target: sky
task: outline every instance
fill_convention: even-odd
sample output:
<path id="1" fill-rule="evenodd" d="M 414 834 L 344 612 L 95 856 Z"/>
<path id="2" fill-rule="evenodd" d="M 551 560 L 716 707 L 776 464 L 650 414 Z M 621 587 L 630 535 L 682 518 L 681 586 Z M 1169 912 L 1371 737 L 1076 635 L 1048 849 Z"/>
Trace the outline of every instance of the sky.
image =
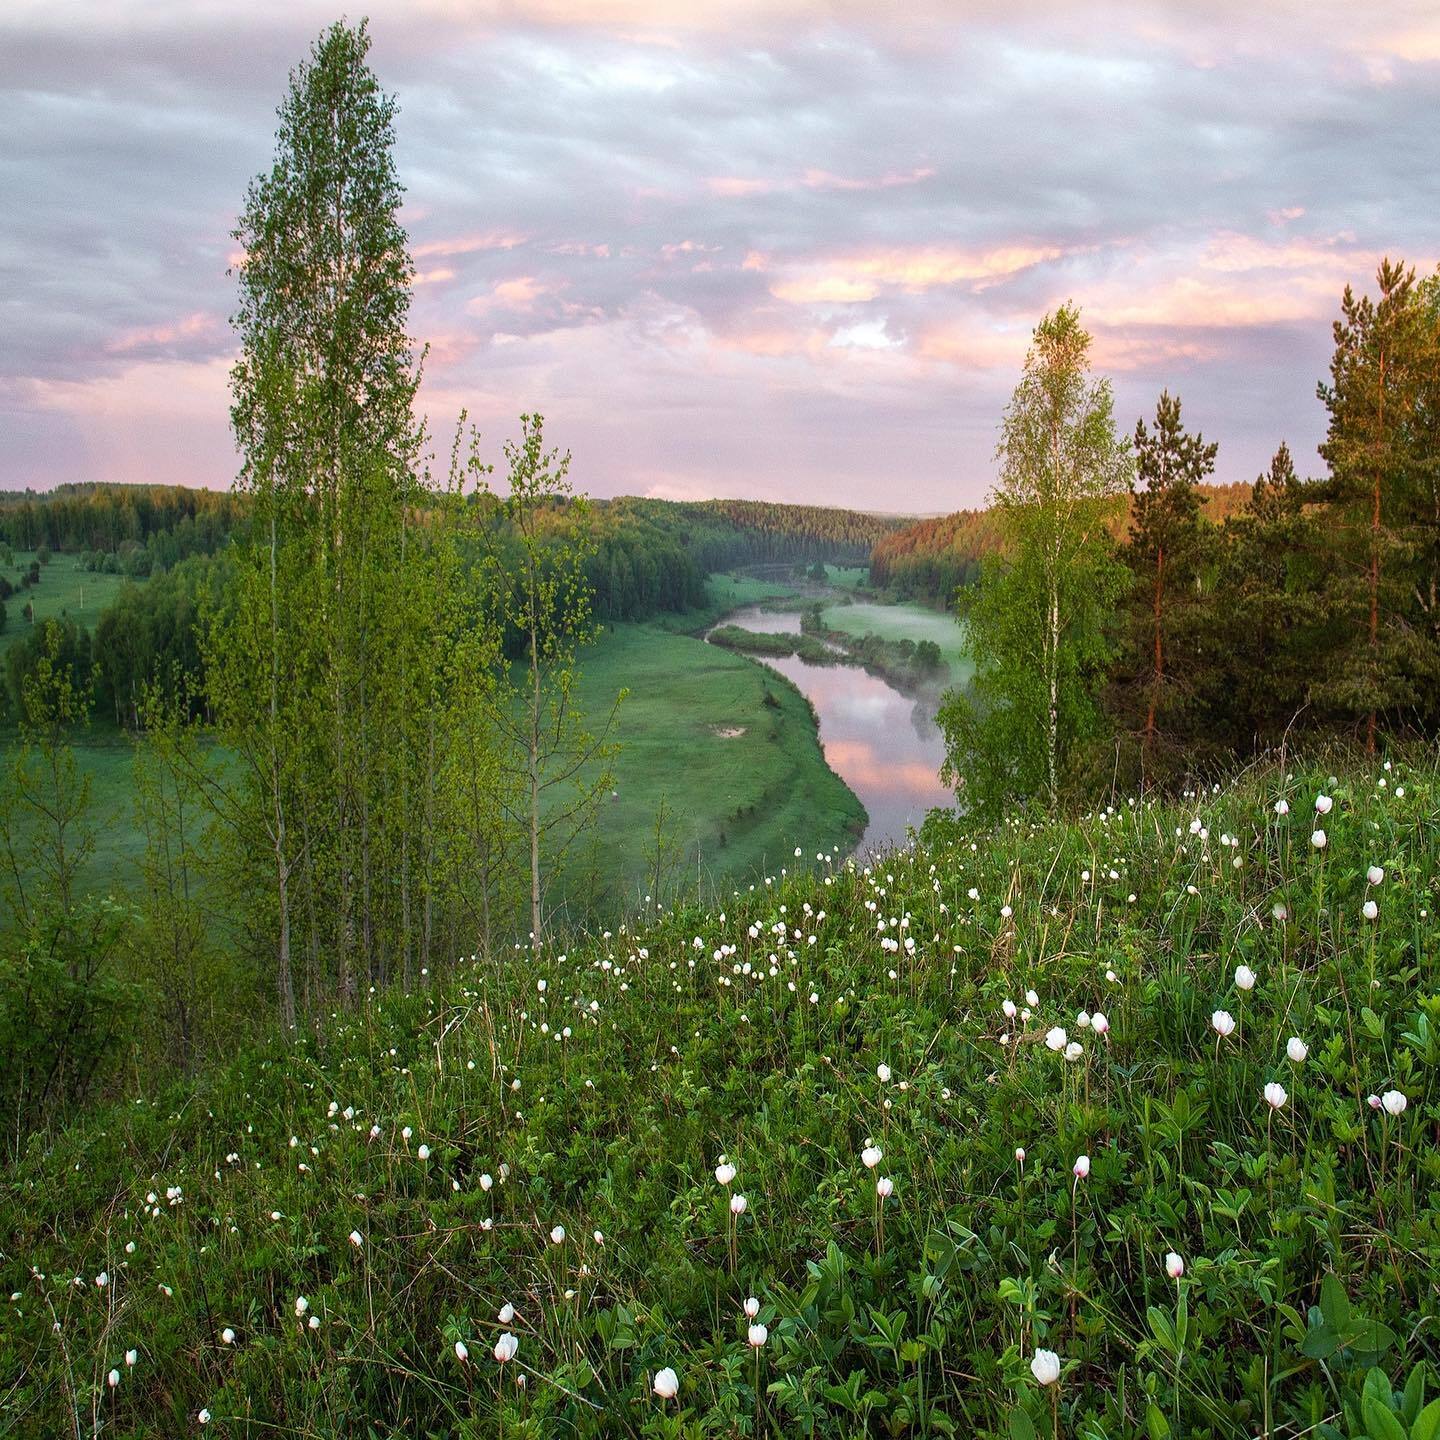
<path id="1" fill-rule="evenodd" d="M 997 428 L 1037 320 L 1068 298 L 1079 305 L 1126 431 L 1166 387 L 1182 396 L 1186 422 L 1220 444 L 1217 480 L 1251 480 L 1284 438 L 1304 473 L 1318 473 L 1325 412 L 1316 398 L 1344 285 L 1368 289 L 1383 254 L 1433 270 L 1440 255 L 1440 13 L 1436 3 L 1233 0 L 1098 0 L 1080 5 L 1011 0 L 828 0 L 379 0 L 368 8 L 372 67 L 400 105 L 396 154 L 417 277 L 410 329 L 429 349 L 420 401 L 442 456 L 463 408 L 495 459 L 522 411 L 542 411 L 550 440 L 573 451 L 576 486 L 594 495 L 745 496 L 923 515 L 982 503 L 994 477 Z M 302 0 L 2 0 L 0 21 L 0 487 L 92 480 L 228 486 L 237 470 L 228 421 L 232 232 L 248 181 L 268 166 L 288 72 L 338 10 Z"/>

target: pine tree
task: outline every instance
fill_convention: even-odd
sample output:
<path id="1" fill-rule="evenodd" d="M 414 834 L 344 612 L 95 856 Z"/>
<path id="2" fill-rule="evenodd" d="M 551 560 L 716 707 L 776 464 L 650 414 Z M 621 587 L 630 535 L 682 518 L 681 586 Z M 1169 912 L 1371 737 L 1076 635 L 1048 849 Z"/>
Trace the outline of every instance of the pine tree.
<path id="1" fill-rule="evenodd" d="M 1218 446 L 1186 432 L 1181 419 L 1181 400 L 1164 391 L 1157 402 L 1153 431 L 1140 419 L 1133 434 L 1138 483 L 1133 492 L 1129 537 L 1122 554 L 1132 579 L 1118 616 L 1119 643 L 1106 704 L 1121 729 L 1137 745 L 1141 783 L 1164 779 L 1190 759 L 1197 736 L 1195 673 L 1203 646 L 1207 601 L 1202 589 L 1202 574 L 1211 528 L 1203 518 L 1197 486 L 1213 471 Z"/>
<path id="2" fill-rule="evenodd" d="M 1219 539 L 1212 624 L 1214 655 L 1202 694 L 1205 731 L 1222 752 L 1243 756 L 1279 746 L 1293 730 L 1314 730 L 1326 719 L 1323 709 L 1312 702 L 1311 691 L 1332 643 L 1333 624 L 1324 599 L 1330 565 L 1324 533 L 1315 515 L 1321 489 L 1298 478 L 1288 446 L 1282 441 L 1267 471 L 1258 476 L 1245 511 L 1228 521 Z"/>
<path id="3" fill-rule="evenodd" d="M 1326 667 L 1322 693 L 1360 726 L 1367 754 L 1375 752 L 1380 724 L 1399 723 L 1420 697 L 1417 680 L 1425 668 L 1421 639 L 1414 627 L 1418 505 L 1425 488 L 1426 466 L 1418 445 L 1423 394 L 1434 365 L 1433 349 L 1411 270 L 1386 258 L 1377 270 L 1378 299 L 1356 296 L 1347 285 L 1336 322 L 1330 384 L 1320 383 L 1317 391 L 1329 414 L 1329 429 L 1319 452 L 1329 465 L 1328 516 L 1336 537 L 1331 603 L 1343 619 L 1339 642 Z"/>

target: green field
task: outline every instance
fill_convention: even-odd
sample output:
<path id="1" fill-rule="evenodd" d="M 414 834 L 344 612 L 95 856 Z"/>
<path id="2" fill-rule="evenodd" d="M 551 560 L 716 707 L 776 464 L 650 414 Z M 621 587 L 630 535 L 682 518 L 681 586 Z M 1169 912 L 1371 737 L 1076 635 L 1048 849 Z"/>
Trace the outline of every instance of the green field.
<path id="1" fill-rule="evenodd" d="M 585 656 L 580 695 L 588 715 L 600 717 L 618 689 L 629 688 L 615 731 L 622 748 L 615 764 L 615 797 L 603 802 L 595 834 L 579 847 L 563 876 L 562 896 L 579 904 L 591 897 L 642 899 L 653 871 L 656 818 L 662 799 L 674 818 L 667 842 L 672 881 L 703 879 L 706 894 L 723 894 L 767 868 L 777 868 L 799 843 L 810 853 L 849 849 L 863 820 L 863 807 L 824 763 L 808 704 L 787 682 L 745 657 L 648 623 L 613 626 Z M 743 590 L 735 605 L 765 597 Z"/>
<path id="2" fill-rule="evenodd" d="M 19 589 L 19 581 L 35 557 L 33 551 L 16 551 L 14 565 L 0 565 L 0 572 L 16 586 L 16 592 L 5 603 L 7 623 L 0 635 L 0 654 L 30 629 L 30 623 L 24 619 L 23 610 L 27 602 L 33 602 L 36 623 L 69 615 L 92 631 L 98 618 L 127 582 L 128 577 L 90 572 L 77 568 L 74 555 L 54 554 L 49 563 L 40 567 L 41 581 L 31 589 Z"/>
<path id="3" fill-rule="evenodd" d="M 932 640 L 938 645 L 956 683 L 967 680 L 973 672 L 973 664 L 962 655 L 963 630 L 954 617 L 916 603 L 882 604 L 870 602 L 858 602 L 848 605 L 834 605 L 825 609 L 823 619 L 826 627 L 856 636 L 875 634 L 886 640 L 910 639 L 915 641 Z"/>

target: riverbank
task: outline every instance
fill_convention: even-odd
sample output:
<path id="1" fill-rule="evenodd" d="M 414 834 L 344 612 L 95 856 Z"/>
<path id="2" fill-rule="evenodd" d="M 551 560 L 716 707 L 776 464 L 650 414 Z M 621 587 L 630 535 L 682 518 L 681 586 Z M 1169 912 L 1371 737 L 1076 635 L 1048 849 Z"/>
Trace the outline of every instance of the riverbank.
<path id="1" fill-rule="evenodd" d="M 863 803 L 827 763 L 818 736 L 820 719 L 802 689 L 774 670 L 659 623 L 643 622 L 610 626 L 585 656 L 579 691 L 586 713 L 597 713 L 621 687 L 630 690 L 619 714 L 613 793 L 601 806 L 594 831 L 581 839 L 557 875 L 554 902 L 564 912 L 635 911 L 648 895 L 666 900 L 682 888 L 719 899 L 792 861 L 795 847 L 842 858 L 852 852 L 869 819 Z"/>

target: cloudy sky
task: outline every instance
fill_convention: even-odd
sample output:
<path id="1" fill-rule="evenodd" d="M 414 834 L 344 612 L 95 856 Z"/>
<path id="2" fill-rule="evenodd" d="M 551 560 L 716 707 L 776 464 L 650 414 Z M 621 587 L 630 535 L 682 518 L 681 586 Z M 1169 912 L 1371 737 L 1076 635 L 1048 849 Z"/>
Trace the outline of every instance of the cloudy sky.
<path id="1" fill-rule="evenodd" d="M 379 0 L 369 7 L 373 67 L 400 102 L 398 158 L 418 279 L 412 330 L 431 345 L 423 407 L 442 438 L 465 406 L 497 451 L 521 410 L 540 409 L 591 493 L 803 499 L 922 514 L 979 502 L 991 482 L 996 425 L 1039 315 L 1068 297 L 1080 304 L 1127 429 L 1164 386 L 1181 393 L 1189 422 L 1220 442 L 1219 479 L 1251 479 L 1283 437 L 1312 472 L 1324 417 L 1315 395 L 1342 286 L 1365 287 L 1385 252 L 1432 270 L 1440 253 L 1440 7 L 1432 3 L 1230 0 L 1040 4 L 1027 0 L 736 0 Z M 248 179 L 267 165 L 288 70 L 337 10 L 313 0 L 2 0 L 0 41 L 0 486 L 21 487 L 84 479 L 228 485 L 236 467 L 227 424 L 231 231 Z"/>

